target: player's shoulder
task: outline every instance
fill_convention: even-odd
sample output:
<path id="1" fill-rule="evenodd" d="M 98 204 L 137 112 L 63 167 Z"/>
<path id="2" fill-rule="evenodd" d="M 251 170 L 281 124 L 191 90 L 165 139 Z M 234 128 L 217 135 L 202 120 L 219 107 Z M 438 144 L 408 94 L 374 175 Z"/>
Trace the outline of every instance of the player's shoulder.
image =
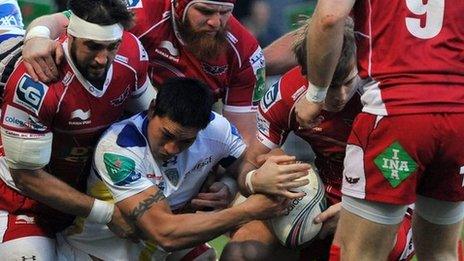
<path id="1" fill-rule="evenodd" d="M 297 99 L 304 93 L 307 88 L 308 82 L 306 78 L 301 74 L 301 70 L 299 66 L 297 66 L 290 70 L 275 82 L 271 86 L 264 95 L 260 103 L 260 110 L 265 113 L 271 110 L 275 110 L 276 109 L 281 110 L 286 109 L 290 110 L 293 106 Z M 277 104 L 281 104 L 280 106 Z"/>
<path id="2" fill-rule="evenodd" d="M 135 35 L 139 36 L 144 33 L 159 22 L 171 16 L 171 0 L 127 0 L 127 5 L 129 10 L 135 14 L 136 22 L 134 27 L 129 30 L 134 33 Z"/>
<path id="3" fill-rule="evenodd" d="M 128 65 L 132 66 L 136 66 L 141 62 L 148 61 L 148 55 L 143 46 L 137 37 L 133 34 L 129 32 L 124 32 L 120 48 L 119 49 L 115 58 L 115 60 Z"/>
<path id="4" fill-rule="evenodd" d="M 147 141 L 144 133 L 144 129 L 146 126 L 147 121 L 147 117 L 146 112 L 142 112 L 131 117 L 127 119 L 115 123 L 109 127 L 101 137 L 99 143 L 97 147 L 109 147 L 107 146 L 117 147 L 121 149 L 136 150 L 139 148 L 145 148 L 147 145 Z"/>
<path id="5" fill-rule="evenodd" d="M 238 131 L 226 118 L 219 114 L 211 111 L 210 117 L 210 121 L 205 129 L 200 131 L 198 137 L 201 139 L 223 142 L 234 130 L 238 136 Z"/>
<path id="6" fill-rule="evenodd" d="M 5 88 L 4 95 L 5 103 L 10 102 L 19 106 L 27 111 L 33 112 L 35 115 L 39 115 L 39 112 L 49 111 L 52 112 L 58 106 L 59 98 L 64 91 L 64 86 L 62 83 L 65 79 L 63 78 L 55 82 L 46 84 L 39 81 L 34 81 L 30 75 L 26 71 L 24 62 L 20 62 L 13 72 L 10 76 Z"/>
<path id="7" fill-rule="evenodd" d="M 261 54 L 258 53 L 262 51 L 255 36 L 252 35 L 250 31 L 243 26 L 233 15 L 228 22 L 229 29 L 226 34 L 227 39 L 232 48 L 237 52 L 241 59 L 246 59 L 253 55 L 257 56 Z"/>

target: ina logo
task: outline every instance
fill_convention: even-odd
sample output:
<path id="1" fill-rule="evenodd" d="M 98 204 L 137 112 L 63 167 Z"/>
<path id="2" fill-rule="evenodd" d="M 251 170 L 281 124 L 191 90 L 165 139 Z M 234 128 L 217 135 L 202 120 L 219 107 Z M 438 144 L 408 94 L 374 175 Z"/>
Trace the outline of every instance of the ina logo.
<path id="1" fill-rule="evenodd" d="M 413 173 L 417 170 L 418 165 L 400 144 L 398 141 L 393 143 L 374 159 L 374 163 L 379 169 L 383 175 L 389 182 L 394 189 L 400 184 Z"/>

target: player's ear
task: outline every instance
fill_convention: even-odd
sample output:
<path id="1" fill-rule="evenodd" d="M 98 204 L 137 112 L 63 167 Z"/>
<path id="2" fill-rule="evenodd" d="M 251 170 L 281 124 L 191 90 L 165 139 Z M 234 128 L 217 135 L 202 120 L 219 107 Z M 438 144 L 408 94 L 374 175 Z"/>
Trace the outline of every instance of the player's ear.
<path id="1" fill-rule="evenodd" d="M 154 117 L 155 110 L 156 100 L 157 99 L 152 99 L 152 101 L 150 103 L 148 110 L 148 118 L 150 119 Z"/>

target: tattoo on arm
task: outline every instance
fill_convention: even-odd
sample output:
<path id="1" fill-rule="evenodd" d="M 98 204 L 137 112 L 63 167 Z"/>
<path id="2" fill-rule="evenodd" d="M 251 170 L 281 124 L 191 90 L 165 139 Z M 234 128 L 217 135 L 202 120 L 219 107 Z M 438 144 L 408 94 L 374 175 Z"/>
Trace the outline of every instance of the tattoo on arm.
<path id="1" fill-rule="evenodd" d="M 137 207 L 136 206 L 130 214 L 130 218 L 134 220 L 135 221 L 142 216 L 145 212 L 151 208 L 151 206 L 160 201 L 165 199 L 165 197 L 162 190 L 158 190 L 155 195 L 151 195 L 139 203 Z"/>

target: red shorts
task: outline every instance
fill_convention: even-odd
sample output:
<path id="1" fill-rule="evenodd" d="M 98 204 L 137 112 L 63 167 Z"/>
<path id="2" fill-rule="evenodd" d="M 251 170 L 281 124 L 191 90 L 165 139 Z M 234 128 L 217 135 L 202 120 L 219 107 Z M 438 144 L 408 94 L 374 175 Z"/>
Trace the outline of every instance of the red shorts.
<path id="1" fill-rule="evenodd" d="M 403 220 L 398 229 L 394 248 L 392 250 L 389 255 L 388 261 L 409 260 L 414 256 L 414 249 L 412 241 L 412 209 L 408 209 Z M 300 253 L 300 261 L 309 260 L 329 260 L 329 252 L 334 237 L 329 237 L 323 240 L 316 240 L 310 244 L 307 248 L 302 249 Z"/>
<path id="2" fill-rule="evenodd" d="M 445 201 L 464 201 L 464 114 L 445 114 L 441 113 L 388 116 L 382 117 L 361 112 L 356 118 L 348 142 L 346 154 L 342 191 L 344 195 L 380 202 L 403 205 L 412 204 L 416 199 L 416 194 Z"/>
<path id="3" fill-rule="evenodd" d="M 21 194 L 7 185 L 0 178 L 0 243 L 15 239 L 32 236 L 43 236 L 53 238 L 55 233 L 72 223 L 72 217 L 63 214 L 51 209 L 40 203 Z"/>

